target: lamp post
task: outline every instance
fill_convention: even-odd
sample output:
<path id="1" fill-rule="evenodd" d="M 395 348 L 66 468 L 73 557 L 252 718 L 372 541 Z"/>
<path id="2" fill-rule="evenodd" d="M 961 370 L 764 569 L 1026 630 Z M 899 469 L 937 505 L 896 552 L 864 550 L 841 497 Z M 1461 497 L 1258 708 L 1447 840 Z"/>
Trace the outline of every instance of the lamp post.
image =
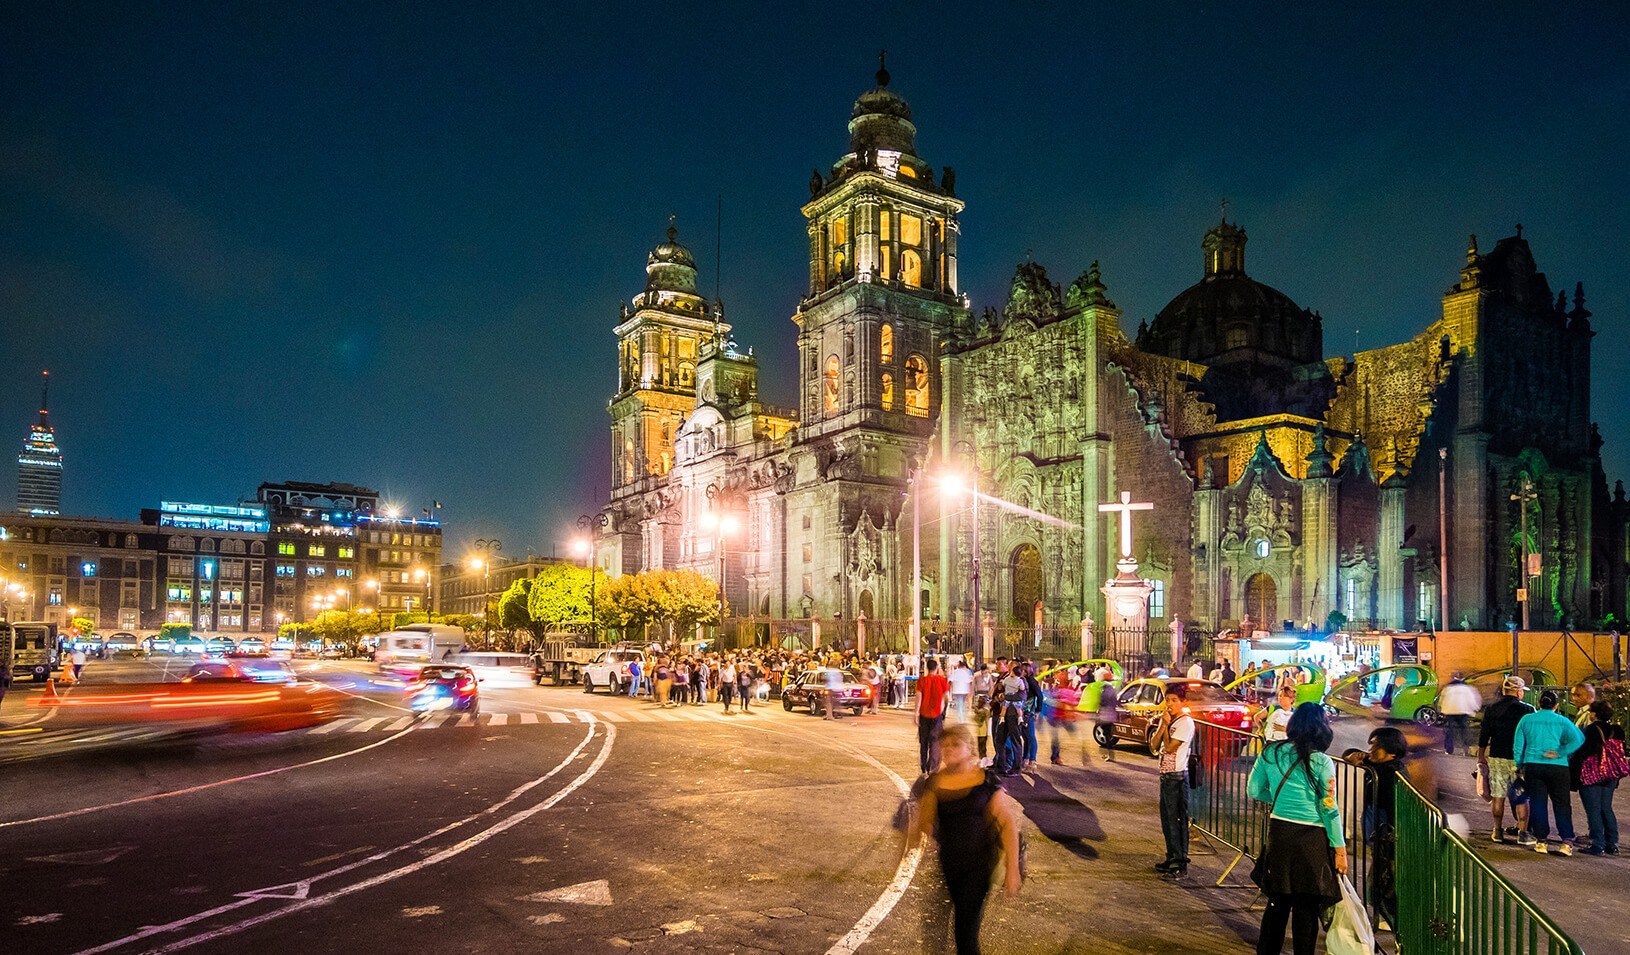
<path id="1" fill-rule="evenodd" d="M 1530 558 L 1527 529 L 1527 511 L 1530 503 L 1539 497 L 1535 491 L 1530 476 L 1523 474 L 1519 491 L 1510 495 L 1510 500 L 1519 503 L 1521 565 L 1520 570 L 1521 583 L 1517 594 L 1521 607 L 1522 631 L 1530 628 L 1530 586 L 1532 575 L 1529 570 Z M 1517 631 L 1512 632 L 1512 667 L 1514 673 L 1519 665 L 1519 642 Z"/>
<path id="2" fill-rule="evenodd" d="M 428 571 L 422 567 L 415 567 L 412 572 L 413 579 L 423 583 L 425 590 L 425 597 L 424 604 L 427 615 L 427 623 L 431 622 L 429 616 L 432 604 L 431 599 L 432 578 Z"/>
<path id="3" fill-rule="evenodd" d="M 494 539 L 477 539 L 473 546 L 481 555 L 479 559 L 483 572 L 483 628 L 489 641 L 491 637 L 492 598 L 490 583 L 490 575 L 491 563 L 495 555 L 502 552 L 502 540 Z"/>
<path id="4" fill-rule="evenodd" d="M 976 448 L 971 441 L 963 439 L 955 442 L 952 452 L 960 452 L 965 448 L 971 464 L 972 482 L 972 515 L 973 521 L 972 542 L 971 581 L 973 621 L 976 645 L 980 649 L 975 662 L 984 664 L 982 621 L 980 611 L 980 528 L 978 502 L 978 482 L 979 472 Z"/>
<path id="5" fill-rule="evenodd" d="M 913 468 L 910 476 L 912 516 L 913 549 L 912 554 L 912 573 L 913 577 L 911 606 L 912 616 L 908 629 L 909 652 L 913 658 L 920 659 L 921 650 L 922 584 L 920 534 L 920 486 L 923 470 L 919 466 Z"/>
<path id="6" fill-rule="evenodd" d="M 709 504 L 709 510 L 704 519 L 704 526 L 715 531 L 716 546 L 719 556 L 718 601 L 718 631 L 722 637 L 726 606 L 726 538 L 738 528 L 735 518 L 724 513 L 723 489 L 716 483 L 710 483 L 705 491 Z"/>
<path id="7" fill-rule="evenodd" d="M 601 513 L 596 515 L 582 514 L 577 520 L 577 526 L 586 533 L 577 543 L 577 547 L 586 560 L 590 571 L 590 582 L 591 586 L 590 601 L 591 633 L 595 642 L 599 642 L 596 595 L 597 571 L 596 549 L 597 529 L 606 527 L 609 523 L 608 515 Z"/>

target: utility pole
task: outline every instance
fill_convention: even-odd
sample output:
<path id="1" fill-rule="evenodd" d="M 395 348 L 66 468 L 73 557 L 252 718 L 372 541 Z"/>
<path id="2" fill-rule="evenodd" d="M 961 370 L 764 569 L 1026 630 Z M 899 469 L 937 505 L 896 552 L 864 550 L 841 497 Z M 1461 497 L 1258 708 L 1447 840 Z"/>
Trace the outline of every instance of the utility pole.
<path id="1" fill-rule="evenodd" d="M 1439 568 L 1440 572 L 1439 597 L 1439 620 L 1437 629 L 1447 630 L 1450 628 L 1449 613 L 1449 541 L 1447 533 L 1446 482 L 1446 470 L 1447 448 L 1439 448 L 1439 500 L 1438 504 L 1439 534 Z"/>
<path id="2" fill-rule="evenodd" d="M 1521 556 L 1520 581 L 1517 596 L 1521 606 L 1521 629 L 1525 631 L 1530 628 L 1530 556 L 1527 529 L 1527 511 L 1529 504 L 1538 498 L 1529 475 L 1523 474 L 1519 492 L 1511 495 L 1510 500 L 1519 502 L 1520 526 L 1520 552 Z M 1519 642 L 1515 630 L 1512 637 L 1512 665 L 1514 672 L 1519 665 Z"/>
<path id="3" fill-rule="evenodd" d="M 911 473 L 913 551 L 912 556 L 913 566 L 911 607 L 912 615 L 908 630 L 909 652 L 914 657 L 920 658 L 921 648 L 921 635 L 920 624 L 922 616 L 921 596 L 922 592 L 922 580 L 920 534 L 920 486 L 922 478 L 922 470 L 920 466 Z"/>

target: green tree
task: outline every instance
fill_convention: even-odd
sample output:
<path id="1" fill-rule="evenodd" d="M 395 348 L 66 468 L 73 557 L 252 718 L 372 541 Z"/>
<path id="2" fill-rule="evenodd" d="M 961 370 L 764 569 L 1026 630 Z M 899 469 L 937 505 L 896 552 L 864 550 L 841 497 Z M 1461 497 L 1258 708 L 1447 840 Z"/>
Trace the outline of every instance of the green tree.
<path id="1" fill-rule="evenodd" d="M 688 631 L 696 625 L 715 622 L 718 617 L 718 590 L 713 580 L 698 572 L 687 570 L 656 570 L 609 579 L 601 588 L 598 611 L 601 623 L 623 630 L 625 635 L 643 631 L 647 625 L 672 622 L 677 632 Z"/>
<path id="2" fill-rule="evenodd" d="M 93 621 L 88 618 L 80 617 L 74 617 L 71 622 L 70 629 L 76 632 L 82 638 L 88 638 L 95 633 L 95 625 Z"/>
<path id="3" fill-rule="evenodd" d="M 190 624 L 178 623 L 165 623 L 161 625 L 158 637 L 159 641 L 170 641 L 176 639 L 183 639 L 192 637 L 192 628 Z"/>
<path id="4" fill-rule="evenodd" d="M 278 638 L 288 640 L 294 643 L 296 647 L 312 639 L 313 633 L 311 626 L 305 623 L 290 622 L 280 625 L 277 632 Z"/>
<path id="5" fill-rule="evenodd" d="M 677 632 L 687 633 L 699 624 L 711 624 L 718 620 L 718 587 L 714 580 L 694 570 L 664 570 L 652 572 L 659 577 L 655 583 L 660 596 L 661 617 L 674 623 Z"/>
<path id="6" fill-rule="evenodd" d="M 567 624 L 589 621 L 590 574 L 588 570 L 569 564 L 554 564 L 544 569 L 532 582 L 528 598 L 528 612 L 532 626 L 542 627 L 545 632 L 562 629 Z"/>

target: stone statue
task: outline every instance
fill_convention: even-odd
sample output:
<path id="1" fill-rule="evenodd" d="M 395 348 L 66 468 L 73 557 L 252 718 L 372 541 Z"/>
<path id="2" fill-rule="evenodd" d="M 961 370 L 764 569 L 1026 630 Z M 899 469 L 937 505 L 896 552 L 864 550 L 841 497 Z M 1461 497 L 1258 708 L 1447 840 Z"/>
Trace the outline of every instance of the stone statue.
<path id="1" fill-rule="evenodd" d="M 818 169 L 812 169 L 812 176 L 809 182 L 809 189 L 812 198 L 819 194 L 824 186 L 824 180 Z"/>
<path id="2" fill-rule="evenodd" d="M 956 196 L 955 187 L 955 172 L 952 167 L 946 166 L 943 170 L 941 182 L 941 187 L 945 193 L 952 196 Z"/>

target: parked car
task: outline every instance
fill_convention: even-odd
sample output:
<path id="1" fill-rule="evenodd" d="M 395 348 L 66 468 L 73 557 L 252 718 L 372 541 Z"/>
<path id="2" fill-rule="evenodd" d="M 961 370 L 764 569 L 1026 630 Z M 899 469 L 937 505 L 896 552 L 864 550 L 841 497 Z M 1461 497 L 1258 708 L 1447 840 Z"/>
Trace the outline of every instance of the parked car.
<path id="1" fill-rule="evenodd" d="M 582 678 L 585 693 L 593 693 L 597 687 L 603 687 L 610 692 L 626 692 L 632 677 L 628 664 L 636 661 L 640 663 L 642 673 L 648 672 L 645 651 L 634 649 L 612 649 L 604 651 L 582 670 Z M 542 680 L 541 674 L 536 680 L 541 686 Z"/>
<path id="2" fill-rule="evenodd" d="M 814 668 L 800 674 L 782 689 L 782 701 L 785 711 L 791 711 L 797 706 L 808 706 L 811 715 L 822 715 L 828 703 L 827 670 L 822 668 Z M 861 682 L 857 674 L 847 670 L 842 670 L 842 687 L 839 691 L 840 705 L 848 706 L 857 717 L 868 708 L 871 702 L 869 686 Z"/>
<path id="3" fill-rule="evenodd" d="M 1252 727 L 1249 706 L 1236 698 L 1216 682 L 1172 677 L 1162 678 L 1152 677 L 1135 680 L 1122 689 L 1117 700 L 1117 720 L 1112 724 L 1100 722 L 1093 727 L 1094 738 L 1101 746 L 1113 747 L 1123 740 L 1140 744 L 1153 756 L 1159 755 L 1151 741 L 1163 720 L 1163 702 L 1169 686 L 1183 685 L 1186 695 L 1186 705 L 1190 715 L 1196 719 L 1249 733 Z"/>

